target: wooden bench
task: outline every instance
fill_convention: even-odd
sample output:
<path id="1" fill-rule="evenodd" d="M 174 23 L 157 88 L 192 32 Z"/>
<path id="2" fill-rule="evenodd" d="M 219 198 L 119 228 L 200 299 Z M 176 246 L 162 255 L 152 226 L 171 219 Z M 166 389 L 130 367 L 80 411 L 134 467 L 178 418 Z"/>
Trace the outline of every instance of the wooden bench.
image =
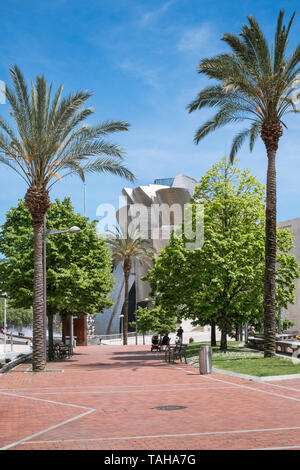
<path id="1" fill-rule="evenodd" d="M 166 362 L 175 362 L 176 359 L 179 359 L 182 363 L 182 358 L 184 358 L 185 362 L 186 363 L 187 363 L 186 354 L 187 345 L 185 344 L 178 344 L 174 345 L 170 345 L 166 348 L 165 353 L 165 358 Z"/>

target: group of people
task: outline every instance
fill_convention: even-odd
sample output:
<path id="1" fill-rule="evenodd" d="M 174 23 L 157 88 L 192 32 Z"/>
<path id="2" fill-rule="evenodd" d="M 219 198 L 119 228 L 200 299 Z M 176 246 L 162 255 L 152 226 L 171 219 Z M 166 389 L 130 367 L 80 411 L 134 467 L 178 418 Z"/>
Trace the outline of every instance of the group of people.
<path id="1" fill-rule="evenodd" d="M 180 343 L 178 344 L 182 344 L 183 338 L 183 330 L 181 325 L 180 327 L 177 331 L 177 335 L 175 340 L 175 344 Z M 170 337 L 169 339 L 168 333 L 165 333 L 165 334 L 162 339 L 161 344 L 161 346 L 168 346 L 170 342 Z"/>

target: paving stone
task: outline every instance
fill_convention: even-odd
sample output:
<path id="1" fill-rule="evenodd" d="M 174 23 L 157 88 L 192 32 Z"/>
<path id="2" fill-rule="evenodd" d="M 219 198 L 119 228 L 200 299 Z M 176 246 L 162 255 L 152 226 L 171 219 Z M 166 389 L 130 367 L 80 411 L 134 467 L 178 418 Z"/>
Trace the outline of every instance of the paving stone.
<path id="1" fill-rule="evenodd" d="M 163 355 L 149 350 L 149 346 L 95 346 L 77 347 L 72 358 L 47 364 L 47 371 L 39 373 L 26 372 L 29 364 L 23 364 L 0 377 L 0 404 L 2 412 L 1 419 L 0 448 L 16 450 L 26 449 L 47 450 L 55 449 L 156 450 L 246 449 L 271 448 L 300 448 L 300 379 L 264 383 L 254 382 L 214 372 L 208 375 L 199 375 L 198 370 L 192 366 L 179 363 L 168 365 L 163 360 Z"/>

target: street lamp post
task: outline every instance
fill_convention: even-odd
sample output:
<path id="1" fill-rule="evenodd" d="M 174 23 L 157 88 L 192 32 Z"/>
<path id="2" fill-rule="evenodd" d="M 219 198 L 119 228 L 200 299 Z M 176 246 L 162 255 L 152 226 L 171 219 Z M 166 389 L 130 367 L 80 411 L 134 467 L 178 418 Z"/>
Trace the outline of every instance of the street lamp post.
<path id="1" fill-rule="evenodd" d="M 137 317 L 136 313 L 137 307 L 137 291 L 136 274 L 136 264 L 134 265 L 135 267 L 134 272 L 131 273 L 132 277 L 133 275 L 135 279 L 134 281 L 135 287 L 135 311 L 136 329 L 135 333 L 136 339 L 136 346 L 138 343 L 138 332 Z"/>
<path id="2" fill-rule="evenodd" d="M 124 314 L 120 314 L 120 318 L 121 322 L 120 321 L 121 325 L 121 339 L 122 341 L 123 331 L 123 324 Z M 123 342 L 124 344 L 124 341 Z"/>
<path id="3" fill-rule="evenodd" d="M 279 303 L 278 310 L 278 334 L 281 334 L 281 306 Z"/>
<path id="4" fill-rule="evenodd" d="M 138 302 L 136 302 L 136 311 L 138 307 L 144 308 L 148 308 L 149 304 L 149 299 L 148 297 Z M 136 345 L 137 343 L 137 333 L 138 329 L 137 314 L 136 315 Z M 144 333 L 143 335 L 143 345 L 144 343 Z"/>
<path id="5" fill-rule="evenodd" d="M 86 217 L 86 211 L 87 207 L 86 203 L 87 199 L 86 194 L 86 184 L 84 181 L 84 217 Z"/>
<path id="6" fill-rule="evenodd" d="M 44 346 L 45 364 L 47 359 L 47 333 L 46 335 L 47 327 L 47 286 L 46 281 L 47 259 L 47 250 L 46 246 L 47 242 L 47 238 L 49 235 L 53 235 L 65 233 L 76 233 L 81 230 L 78 226 L 73 226 L 66 230 L 53 230 L 47 229 L 46 224 L 46 215 L 44 218 L 43 249 L 43 279 L 44 303 L 43 301 L 44 307 L 43 316 L 44 338 Z M 73 328 L 70 329 L 70 339 L 71 347 L 73 350 Z M 70 320 L 72 327 L 73 327 L 73 316 L 71 315 Z"/>
<path id="7" fill-rule="evenodd" d="M 5 359 L 6 349 L 6 332 L 7 324 L 6 326 L 7 320 L 7 293 L 5 292 L 3 293 L 4 301 L 4 357 Z"/>

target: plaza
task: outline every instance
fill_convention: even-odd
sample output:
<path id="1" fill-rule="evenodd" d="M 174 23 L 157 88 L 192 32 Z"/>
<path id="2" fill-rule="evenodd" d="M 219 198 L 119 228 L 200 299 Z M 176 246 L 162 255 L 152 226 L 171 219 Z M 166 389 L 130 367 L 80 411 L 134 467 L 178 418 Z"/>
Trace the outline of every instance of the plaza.
<path id="1" fill-rule="evenodd" d="M 197 368 L 180 363 L 170 364 L 165 363 L 161 354 L 150 351 L 149 346 L 99 346 L 77 347 L 71 360 L 49 363 L 45 372 L 36 375 L 29 371 L 29 364 L 21 364 L 9 373 L 0 376 L 0 393 L 2 410 L 0 448 L 4 450 L 102 450 L 107 451 L 132 450 L 217 450 L 300 449 L 300 426 L 296 419 L 300 410 L 300 378 L 262 382 L 246 380 L 214 372 L 209 375 L 200 375 Z"/>
<path id="2" fill-rule="evenodd" d="M 221 2 L 139 0 L 102 2 L 11 0 L 1 8 L 0 143 L 1 182 L 0 215 L 0 451 L 74 451 L 101 450 L 99 463 L 127 466 L 167 464 L 203 465 L 201 451 L 300 450 L 300 292 L 299 133 L 300 73 L 299 16 L 296 2 Z"/>

